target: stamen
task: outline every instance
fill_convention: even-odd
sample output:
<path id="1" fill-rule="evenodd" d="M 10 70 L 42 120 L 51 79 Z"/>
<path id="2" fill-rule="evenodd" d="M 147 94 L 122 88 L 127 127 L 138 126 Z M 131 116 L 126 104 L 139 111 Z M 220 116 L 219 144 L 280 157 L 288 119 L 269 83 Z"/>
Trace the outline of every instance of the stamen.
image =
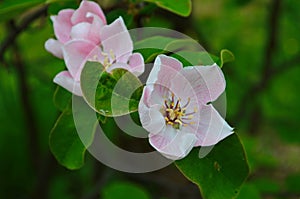
<path id="1" fill-rule="evenodd" d="M 102 51 L 101 50 L 101 54 L 105 57 L 109 56 L 108 55 L 108 53 L 106 53 Z"/>
<path id="2" fill-rule="evenodd" d="M 172 95 L 172 100 L 170 106 L 172 109 L 174 106 L 174 93 L 170 94 Z"/>
<path id="3" fill-rule="evenodd" d="M 182 107 L 185 108 L 189 105 L 191 99 L 190 98 L 189 96 L 187 103 Z"/>
<path id="4" fill-rule="evenodd" d="M 181 121 L 178 119 L 176 119 L 175 122 L 180 124 L 181 125 L 182 125 L 182 121 Z"/>
<path id="5" fill-rule="evenodd" d="M 186 102 L 185 106 L 181 107 L 180 102 L 181 104 L 181 98 L 177 98 L 177 100 L 175 103 L 175 97 L 174 93 L 171 93 L 171 99 L 166 97 L 164 101 L 164 105 L 162 110 L 161 110 L 163 114 L 167 125 L 171 125 L 172 127 L 176 129 L 180 129 L 183 125 L 185 127 L 189 125 L 194 124 L 194 122 L 190 122 L 188 123 L 184 121 L 186 120 L 190 120 L 193 118 L 193 114 L 198 110 L 194 108 L 195 112 L 186 114 L 187 107 L 190 103 L 191 98 L 188 98 L 187 103 Z"/>
<path id="6" fill-rule="evenodd" d="M 170 108 L 173 108 L 174 107 L 174 103 L 173 100 L 170 104 Z"/>
<path id="7" fill-rule="evenodd" d="M 94 55 L 93 58 L 94 61 L 97 61 L 98 60 L 98 56 L 96 55 Z"/>
<path id="8" fill-rule="evenodd" d="M 110 55 L 112 60 L 115 60 L 116 58 L 114 53 L 112 49 L 110 49 Z"/>
<path id="9" fill-rule="evenodd" d="M 103 63 L 104 67 L 106 68 L 110 66 L 109 59 L 108 57 L 105 57 Z"/>
<path id="10" fill-rule="evenodd" d="M 175 108 L 176 109 L 180 108 L 179 101 L 180 103 L 180 97 L 177 101 Z"/>
<path id="11" fill-rule="evenodd" d="M 167 103 L 167 100 L 164 101 L 166 108 L 170 108 L 169 107 Z"/>
<path id="12" fill-rule="evenodd" d="M 189 115 L 188 118 L 188 119 L 192 119 L 193 117 L 193 115 Z"/>

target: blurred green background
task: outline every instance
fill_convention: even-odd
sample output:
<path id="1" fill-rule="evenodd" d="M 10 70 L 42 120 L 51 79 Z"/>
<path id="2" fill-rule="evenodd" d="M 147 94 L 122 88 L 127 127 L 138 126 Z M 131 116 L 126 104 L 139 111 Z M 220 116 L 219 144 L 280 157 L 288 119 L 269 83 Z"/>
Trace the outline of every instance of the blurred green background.
<path id="1" fill-rule="evenodd" d="M 251 169 L 250 175 L 242 188 L 239 199 L 300 199 L 300 108 L 299 103 L 300 93 L 297 88 L 300 84 L 300 0 L 192 0 L 192 14 L 188 17 L 182 17 L 156 7 L 155 5 L 137 0 L 119 1 L 98 1 L 106 14 L 109 23 L 122 14 L 129 28 L 152 26 L 174 29 L 188 35 L 197 40 L 208 52 L 218 55 L 221 49 L 230 49 L 237 59 L 223 67 L 227 82 L 227 120 L 235 128 L 245 147 Z M 56 87 L 52 80 L 55 75 L 64 68 L 64 63 L 44 50 L 44 42 L 54 35 L 49 16 L 56 13 L 61 9 L 70 7 L 77 8 L 80 1 L 58 1 L 47 6 L 41 0 L 29 1 L 14 0 L 9 2 L 1 0 L 0 5 L 0 117 L 1 124 L 0 137 L 0 198 L 23 198 L 76 199 L 99 198 L 110 199 L 121 198 L 144 199 L 153 198 L 169 199 L 182 198 L 201 198 L 197 187 L 186 180 L 173 165 L 161 170 L 145 174 L 127 174 L 110 169 L 98 162 L 87 153 L 86 164 L 80 170 L 70 171 L 59 165 L 49 151 L 48 140 L 49 133 L 59 114 L 53 103 L 52 97 Z"/>

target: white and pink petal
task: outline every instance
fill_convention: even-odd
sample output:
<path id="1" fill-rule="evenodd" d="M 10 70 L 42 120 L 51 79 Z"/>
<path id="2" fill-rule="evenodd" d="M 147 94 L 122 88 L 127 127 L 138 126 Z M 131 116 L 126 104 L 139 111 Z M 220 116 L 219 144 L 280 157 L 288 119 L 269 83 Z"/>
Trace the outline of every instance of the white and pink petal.
<path id="1" fill-rule="evenodd" d="M 192 149 L 196 141 L 196 137 L 195 134 L 179 131 L 181 130 L 176 129 L 169 125 L 167 125 L 162 131 L 157 134 L 150 134 L 149 137 L 149 141 L 152 146 L 159 152 L 164 156 L 168 158 L 168 159 L 177 160 L 184 158 Z"/>
<path id="2" fill-rule="evenodd" d="M 224 139 L 233 133 L 233 128 L 229 126 L 227 122 L 226 122 L 212 105 L 204 105 L 201 109 L 199 113 L 200 114 L 198 130 L 196 135 L 198 140 L 195 144 L 195 146 L 209 146 L 214 145 L 220 141 Z"/>
<path id="3" fill-rule="evenodd" d="M 67 43 L 63 48 L 63 52 L 65 63 L 71 75 L 74 77 L 75 81 L 79 81 L 81 72 L 82 69 L 87 60 L 92 57 L 97 57 L 97 54 L 92 54 L 93 51 L 95 53 L 101 51 L 99 47 L 93 43 L 87 40 L 80 39 L 77 40 L 73 40 Z"/>
<path id="4" fill-rule="evenodd" d="M 109 54 L 109 55 L 113 54 L 113 55 L 117 61 L 118 62 L 122 62 L 126 61 L 127 62 L 129 57 L 132 53 L 133 49 L 133 44 L 131 38 L 122 18 L 123 17 L 120 17 L 117 19 L 109 25 L 105 25 L 101 30 L 101 42 L 103 49 L 104 52 Z"/>
<path id="5" fill-rule="evenodd" d="M 134 53 L 130 56 L 129 61 L 129 71 L 133 73 L 134 75 L 138 76 L 142 74 L 144 72 L 145 68 L 144 60 L 143 56 L 139 53 Z"/>
<path id="6" fill-rule="evenodd" d="M 158 105 L 148 108 L 143 102 L 139 104 L 139 106 L 140 120 L 143 127 L 144 128 L 151 134 L 153 134 L 153 135 L 158 133 L 166 126 L 164 117 L 163 116 L 160 111 L 160 108 L 162 108 Z"/>
<path id="7" fill-rule="evenodd" d="M 197 96 L 200 103 L 203 104 L 214 101 L 224 92 L 226 84 L 224 76 L 220 68 L 220 67 L 215 64 L 214 65 L 208 66 L 195 66 L 185 67 L 181 72 L 186 78 L 190 83 L 191 86 L 192 84 L 193 89 Z"/>
<path id="8" fill-rule="evenodd" d="M 59 12 L 57 16 L 51 16 L 51 20 L 53 21 L 54 31 L 56 37 L 61 43 L 65 43 L 70 40 L 70 35 L 71 29 L 73 25 L 71 21 L 71 18 L 74 12 L 74 10 L 72 9 L 64 9 Z"/>
<path id="9" fill-rule="evenodd" d="M 74 80 L 74 79 L 68 71 L 63 71 L 59 73 L 58 73 L 55 77 L 53 81 L 57 84 L 61 86 L 72 93 L 79 96 L 82 96 L 82 90 L 81 92 L 80 82 Z"/>
<path id="10" fill-rule="evenodd" d="M 45 43 L 45 49 L 52 54 L 57 57 L 62 59 L 63 58 L 63 54 L 62 47 L 63 46 L 58 40 L 52 39 L 48 39 Z"/>
<path id="11" fill-rule="evenodd" d="M 102 20 L 103 24 L 106 24 L 106 19 L 104 14 L 100 6 L 96 3 L 92 1 L 89 1 L 83 0 L 80 5 L 79 7 L 74 13 L 71 18 L 72 23 L 75 24 L 83 22 L 87 22 L 92 23 L 93 19 L 94 18 L 87 14 L 89 13 L 92 13 L 98 16 Z"/>
<path id="12" fill-rule="evenodd" d="M 182 65 L 177 59 L 163 55 L 159 55 L 155 60 L 154 65 L 150 73 L 146 84 L 149 85 L 153 84 L 160 85 L 164 87 L 169 88 L 171 87 L 171 81 L 179 72 L 182 68 Z"/>

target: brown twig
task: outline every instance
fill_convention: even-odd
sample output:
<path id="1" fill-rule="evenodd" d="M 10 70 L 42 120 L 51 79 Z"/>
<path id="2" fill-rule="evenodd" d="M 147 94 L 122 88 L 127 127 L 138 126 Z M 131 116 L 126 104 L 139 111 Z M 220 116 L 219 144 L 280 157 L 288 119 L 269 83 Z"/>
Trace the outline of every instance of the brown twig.
<path id="1" fill-rule="evenodd" d="M 38 132 L 37 127 L 34 116 L 33 108 L 30 102 L 29 95 L 29 90 L 26 78 L 26 71 L 24 65 L 18 46 L 14 41 L 11 45 L 13 45 L 14 59 L 15 61 L 14 66 L 15 66 L 18 77 L 18 82 L 19 90 L 22 106 L 24 112 L 24 116 L 25 122 L 27 126 L 28 138 L 28 143 L 31 160 L 32 164 L 33 164 L 33 168 L 38 169 L 40 155 L 39 151 L 38 140 Z M 12 30 L 15 29 L 14 23 L 11 20 L 10 26 Z"/>
<path id="2" fill-rule="evenodd" d="M 242 98 L 238 106 L 238 110 L 237 114 L 232 118 L 237 124 L 245 117 L 247 112 L 247 108 L 253 106 L 251 118 L 252 122 L 251 126 L 253 127 L 257 126 L 257 123 L 261 116 L 261 112 L 260 105 L 256 101 L 258 97 L 267 87 L 275 76 L 274 69 L 272 61 L 273 56 L 276 51 L 279 23 L 280 12 L 281 4 L 281 0 L 273 0 L 270 12 L 269 25 L 269 30 L 268 39 L 266 45 L 265 54 L 262 67 L 262 74 L 259 82 L 250 87 L 249 89 Z"/>

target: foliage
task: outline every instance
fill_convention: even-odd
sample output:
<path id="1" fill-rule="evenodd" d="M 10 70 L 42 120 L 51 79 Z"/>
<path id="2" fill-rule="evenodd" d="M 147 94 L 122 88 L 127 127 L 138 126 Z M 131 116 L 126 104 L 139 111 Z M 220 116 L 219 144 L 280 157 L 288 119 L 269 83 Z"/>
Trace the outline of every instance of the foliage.
<path id="1" fill-rule="evenodd" d="M 208 63 L 215 62 L 223 68 L 227 82 L 228 112 L 227 119 L 236 129 L 237 134 L 216 145 L 206 158 L 199 159 L 197 147 L 187 158 L 175 163 L 184 175 L 199 186 L 204 198 L 224 198 L 222 194 L 232 198 L 236 196 L 235 191 L 241 192 L 237 198 L 299 198 L 299 145 L 298 98 L 297 85 L 299 85 L 299 25 L 296 21 L 299 17 L 299 1 L 294 0 L 282 1 L 278 0 L 272 1 L 237 0 L 233 1 L 192 1 L 181 1 L 177 4 L 169 4 L 169 1 L 130 1 L 125 3 L 121 1 L 98 1 L 111 22 L 121 14 L 129 27 L 140 27 L 146 24 L 166 25 L 192 36 L 212 54 L 195 54 L 183 51 L 170 55 L 181 60 L 185 66 L 195 63 Z M 22 26 L 22 21 L 44 5 L 49 5 L 48 13 L 43 13 L 30 22 L 28 26 L 21 28 L 16 39 L 11 40 L 8 48 L 4 51 L 0 66 L 0 117 L 1 123 L 0 146 L 3 163 L 0 167 L 0 173 L 2 177 L 0 195 L 4 198 L 81 198 L 93 195 L 113 198 L 119 192 L 125 198 L 131 194 L 146 198 L 172 198 L 172 189 L 182 197 L 199 198 L 199 193 L 193 195 L 193 185 L 187 184 L 185 178 L 170 166 L 164 170 L 143 175 L 129 175 L 103 168 L 91 157 L 85 153 L 86 149 L 76 133 L 71 110 L 71 94 L 51 83 L 56 73 L 64 69 L 64 63 L 45 52 L 44 45 L 46 39 L 53 36 L 52 25 L 49 19 L 49 14 L 56 14 L 61 9 L 78 6 L 78 1 L 71 0 L 67 1 L 5 1 L 0 1 L 0 31 L 0 50 L 4 41 L 13 36 L 14 29 L 11 22 L 17 27 Z M 138 141 L 125 137 L 112 119 L 99 116 L 101 125 L 114 137 L 114 141 L 133 150 L 139 149 Z M 158 37 L 135 44 L 143 46 L 142 42 L 162 42 L 167 49 L 141 49 L 136 51 L 142 53 L 147 63 L 151 63 L 157 54 L 166 53 L 174 41 Z M 114 75 L 105 74 L 100 80 L 105 77 L 115 86 L 115 80 L 126 76 L 126 71 L 117 71 Z M 244 146 L 251 169 L 251 176 L 242 187 L 241 185 L 248 172 L 242 143 Z M 132 111 L 136 110 L 138 100 L 141 95 L 140 91 L 130 98 L 136 99 L 132 104 Z M 278 18 L 279 27 L 272 29 L 269 17 Z M 266 60 L 270 37 L 275 44 L 271 51 L 271 56 Z M 281 2 L 279 11 L 272 15 L 274 2 Z M 82 169 L 70 172 L 59 167 L 56 161 L 70 169 Z M 56 160 L 52 160 L 49 150 L 48 140 L 50 130 L 50 148 Z M 91 142 L 94 130 L 88 130 L 88 134 Z M 220 176 L 219 180 L 210 180 L 209 176 Z M 184 60 L 188 53 L 192 59 Z M 25 70 L 20 73 L 20 63 Z M 265 69 L 266 63 L 270 63 L 270 68 Z M 90 105 L 96 102 L 91 97 Z M 86 68 L 86 73 L 93 68 Z M 179 16 L 190 16 L 185 19 Z M 131 101 L 126 97 L 125 102 Z M 273 39 L 272 33 L 276 33 Z M 98 80 L 94 85 L 98 86 Z"/>

